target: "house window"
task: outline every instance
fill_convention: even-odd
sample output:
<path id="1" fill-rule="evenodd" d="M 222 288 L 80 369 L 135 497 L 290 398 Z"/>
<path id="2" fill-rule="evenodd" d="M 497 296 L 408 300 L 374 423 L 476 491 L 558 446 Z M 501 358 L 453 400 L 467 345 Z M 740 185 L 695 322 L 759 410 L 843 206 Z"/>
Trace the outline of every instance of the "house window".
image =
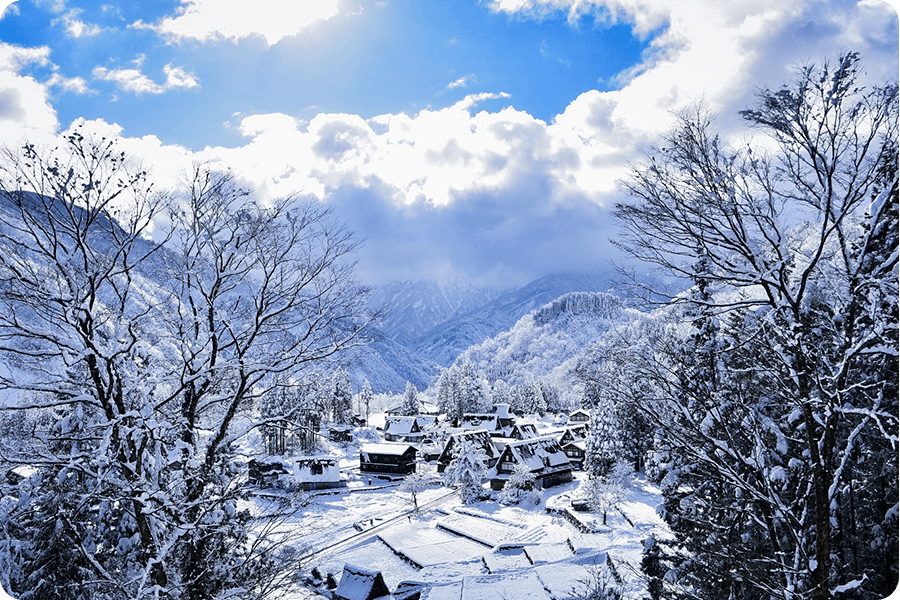
<path id="1" fill-rule="evenodd" d="M 501 466 L 502 471 L 513 471 L 515 467 L 515 463 L 513 462 L 508 461 L 504 461 Z"/>

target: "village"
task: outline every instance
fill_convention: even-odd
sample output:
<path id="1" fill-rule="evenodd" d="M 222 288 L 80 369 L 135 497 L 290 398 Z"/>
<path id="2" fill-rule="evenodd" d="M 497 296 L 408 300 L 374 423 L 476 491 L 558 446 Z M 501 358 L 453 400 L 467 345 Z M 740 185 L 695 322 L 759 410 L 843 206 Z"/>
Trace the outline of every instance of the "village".
<path id="1" fill-rule="evenodd" d="M 573 599 L 591 597 L 592 590 L 609 588 L 639 599 L 647 588 L 639 572 L 644 542 L 650 536 L 665 537 L 667 529 L 655 511 L 660 492 L 634 472 L 619 499 L 601 517 L 581 487 L 591 413 L 580 408 L 568 414 L 516 415 L 507 404 L 495 404 L 489 412 L 464 414 L 454 422 L 428 402 L 420 402 L 418 415 L 405 415 L 400 405 L 373 416 L 368 425 L 323 427 L 318 448 L 329 452 L 292 454 L 291 432 L 278 445 L 285 454 L 253 458 L 248 467 L 250 482 L 259 488 L 259 499 L 282 496 L 302 499 L 295 522 L 304 529 L 298 541 L 304 590 L 298 598 L 430 600 L 485 599 Z M 462 447 L 475 447 L 486 464 L 480 492 L 470 499 L 450 483 L 449 472 Z M 510 499 L 509 478 L 528 472 L 528 494 Z"/>

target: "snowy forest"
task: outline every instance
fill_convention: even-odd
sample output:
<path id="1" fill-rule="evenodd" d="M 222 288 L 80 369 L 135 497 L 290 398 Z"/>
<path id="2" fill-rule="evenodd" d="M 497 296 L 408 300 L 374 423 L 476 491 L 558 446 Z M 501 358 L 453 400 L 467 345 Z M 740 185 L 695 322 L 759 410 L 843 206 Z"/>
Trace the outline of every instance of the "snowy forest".
<path id="1" fill-rule="evenodd" d="M 298 572 L 297 540 L 282 532 L 298 503 L 252 504 L 258 488 L 246 475 L 253 454 L 321 453 L 321 430 L 375 431 L 369 418 L 390 408 L 409 418 L 437 409 L 420 433 L 440 449 L 455 444 L 441 481 L 466 504 L 484 498 L 522 506 L 540 502 L 536 477 L 561 452 L 555 441 L 540 448 L 545 463 L 532 469 L 513 440 L 497 456 L 457 430 L 471 416 L 498 418 L 497 405 L 520 417 L 584 411 L 588 416 L 580 491 L 603 525 L 625 498 L 629 478 L 640 473 L 661 492 L 658 514 L 669 529 L 646 536 L 630 597 L 608 577 L 571 598 L 866 600 L 886 597 L 898 586 L 898 378 L 898 82 L 862 88 L 859 56 L 852 52 L 801 69 L 782 88 L 758 90 L 755 105 L 741 113 L 749 135 L 736 146 L 716 134 L 714 115 L 701 103 L 678 114 L 678 126 L 646 153 L 622 184 L 626 196 L 611 210 L 623 232 L 613 242 L 624 255 L 655 270 L 656 279 L 631 278 L 619 293 L 572 292 L 524 316 L 511 329 L 467 349 L 423 391 L 409 382 L 401 395 L 374 393 L 367 381 L 353 393 L 353 352 L 379 339 L 382 313 L 366 302 L 371 291 L 357 281 L 352 257 L 358 242 L 322 204 L 294 196 L 263 204 L 240 186 L 237 174 L 198 164 L 178 189 L 158 190 L 137 157 L 122 154 L 114 140 L 73 133 L 58 148 L 7 147 L 0 157 L 0 459 L 0 585 L 16 598 L 123 599 L 282 598 Z M 418 511 L 429 479 L 414 471 L 398 488 Z M 490 496 L 483 484 L 517 459 Z M 664 278 L 685 282 L 677 294 L 653 286 Z"/>

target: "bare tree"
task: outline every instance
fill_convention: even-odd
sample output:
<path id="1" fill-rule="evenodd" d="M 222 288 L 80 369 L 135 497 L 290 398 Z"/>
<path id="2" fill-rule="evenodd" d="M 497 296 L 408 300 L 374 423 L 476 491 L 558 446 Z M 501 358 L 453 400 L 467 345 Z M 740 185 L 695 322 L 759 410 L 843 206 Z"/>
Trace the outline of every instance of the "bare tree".
<path id="1" fill-rule="evenodd" d="M 769 146 L 752 142 L 733 150 L 712 132 L 710 116 L 701 108 L 680 115 L 679 125 L 643 163 L 635 166 L 625 187 L 634 201 L 616 204 L 615 213 L 626 231 L 616 244 L 636 258 L 693 281 L 700 293 L 682 295 L 674 301 L 692 306 L 694 322 L 721 323 L 731 347 L 723 349 L 714 327 L 699 326 L 682 363 L 700 369 L 703 352 L 717 352 L 704 376 L 688 381 L 662 365 L 656 372 L 665 402 L 650 416 L 706 476 L 705 493 L 711 498 L 739 490 L 745 520 L 758 522 L 767 558 L 765 568 L 740 573 L 754 592 L 780 596 L 787 588 L 804 597 L 831 598 L 833 591 L 872 583 L 872 565 L 846 563 L 834 557 L 852 527 L 837 527 L 846 485 L 852 490 L 854 461 L 874 447 L 894 448 L 880 457 L 896 466 L 897 422 L 896 377 L 883 375 L 896 372 L 896 238 L 883 233 L 897 227 L 897 82 L 867 89 L 860 86 L 858 55 L 847 52 L 834 63 L 800 68 L 795 82 L 776 91 L 760 90 L 758 107 L 741 114 L 771 140 Z M 723 360 L 736 361 L 722 369 Z"/>
<path id="2" fill-rule="evenodd" d="M 16 410 L 51 409 L 53 418 L 29 445 L 8 458 L 39 467 L 34 494 L 10 516 L 23 542 L 32 545 L 10 577 L 13 591 L 40 584 L 53 597 L 134 598 L 205 598 L 225 592 L 252 597 L 268 587 L 258 578 L 274 572 L 248 513 L 237 508 L 244 491 L 235 445 L 250 431 L 265 424 L 253 413 L 258 400 L 301 371 L 361 342 L 368 322 L 361 308 L 365 290 L 354 284 L 348 254 L 356 248 L 348 232 L 333 223 L 327 209 L 291 198 L 262 205 L 236 186 L 234 176 L 196 166 L 180 195 L 155 194 L 147 174 L 108 141 L 75 132 L 61 148 L 46 152 L 30 146 L 4 152 L 0 205 L 0 351 L 7 365 L 0 382 Z M 48 576 L 41 564 L 61 551 L 71 553 L 73 568 Z M 54 525 L 40 533 L 41 519 L 53 518 Z M 275 422 L 287 415 L 268 415 Z"/>

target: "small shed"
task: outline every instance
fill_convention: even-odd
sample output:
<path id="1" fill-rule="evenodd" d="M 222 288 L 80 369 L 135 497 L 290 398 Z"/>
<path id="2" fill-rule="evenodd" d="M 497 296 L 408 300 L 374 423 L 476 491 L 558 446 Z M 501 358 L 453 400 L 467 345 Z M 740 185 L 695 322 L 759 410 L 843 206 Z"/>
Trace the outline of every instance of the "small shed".
<path id="1" fill-rule="evenodd" d="M 337 600 L 385 600 L 393 598 L 384 580 L 380 571 L 375 571 L 351 565 L 345 564 L 341 578 L 332 596 Z"/>
<path id="2" fill-rule="evenodd" d="M 293 478 L 298 489 L 308 491 L 337 488 L 346 486 L 347 482 L 341 478 L 338 458 L 331 456 L 307 456 L 293 459 Z"/>
<path id="3" fill-rule="evenodd" d="M 588 423 L 591 417 L 590 412 L 584 409 L 577 409 L 569 414 L 569 419 L 568 419 L 570 423 Z"/>
<path id="4" fill-rule="evenodd" d="M 368 473 L 381 473 L 403 475 L 415 472 L 416 468 L 416 448 L 408 444 L 398 443 L 374 443 L 363 445 L 360 449 L 360 471 Z"/>
<path id="5" fill-rule="evenodd" d="M 415 442 L 420 440 L 423 436 L 417 417 L 411 416 L 387 416 L 383 429 L 383 433 L 385 441 L 394 441 Z"/>
<path id="6" fill-rule="evenodd" d="M 462 439 L 466 439 L 474 443 L 483 450 L 488 457 L 488 463 L 487 467 L 490 468 L 496 463 L 499 453 L 491 437 L 487 431 L 483 430 L 476 430 L 472 431 L 465 431 L 453 434 L 448 439 L 438 459 L 437 471 L 442 474 L 453 459 L 453 450 L 456 444 Z"/>
<path id="7" fill-rule="evenodd" d="M 338 426 L 329 428 L 329 439 L 334 442 L 343 443 L 353 442 L 353 437 L 352 428 L 348 426 Z"/>
<path id="8" fill-rule="evenodd" d="M 540 488 L 545 488 L 572 481 L 574 477 L 572 472 L 574 465 L 571 463 L 555 438 L 550 436 L 514 442 L 508 445 L 500 456 L 497 465 L 495 477 L 491 479 L 491 488 L 500 491 L 510 475 L 518 464 L 525 465 L 535 477 L 536 485 Z"/>

